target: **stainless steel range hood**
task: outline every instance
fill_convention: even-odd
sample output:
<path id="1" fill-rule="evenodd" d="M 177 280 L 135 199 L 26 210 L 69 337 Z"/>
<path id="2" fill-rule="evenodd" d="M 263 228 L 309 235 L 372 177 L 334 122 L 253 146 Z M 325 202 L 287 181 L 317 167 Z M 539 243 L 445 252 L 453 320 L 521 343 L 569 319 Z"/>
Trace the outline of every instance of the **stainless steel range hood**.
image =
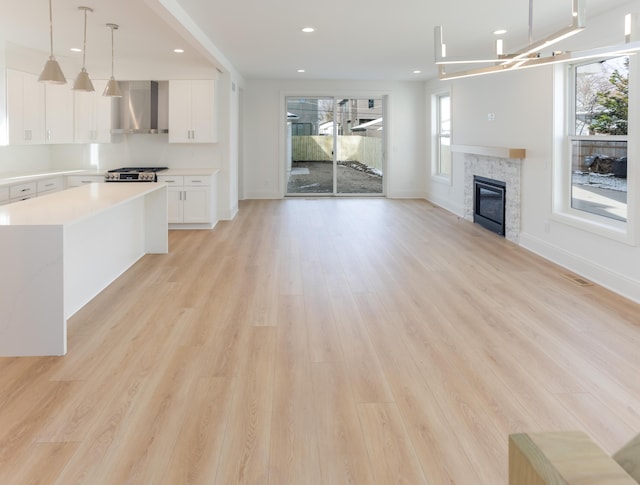
<path id="1" fill-rule="evenodd" d="M 168 97 L 168 83 L 155 81 L 120 81 L 120 87 L 123 93 L 123 97 L 119 98 L 119 102 L 114 106 L 113 119 L 121 121 L 112 132 L 130 134 L 149 134 L 168 133 L 167 115 Z"/>

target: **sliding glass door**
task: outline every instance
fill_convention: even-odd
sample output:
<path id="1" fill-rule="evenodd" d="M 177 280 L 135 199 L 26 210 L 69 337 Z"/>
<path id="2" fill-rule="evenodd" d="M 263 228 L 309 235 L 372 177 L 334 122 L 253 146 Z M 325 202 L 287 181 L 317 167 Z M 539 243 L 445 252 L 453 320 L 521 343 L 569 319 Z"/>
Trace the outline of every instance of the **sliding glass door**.
<path id="1" fill-rule="evenodd" d="M 315 194 L 324 195 L 383 195 L 384 128 L 383 99 L 353 99 L 329 97 L 305 98 L 286 98 L 287 126 L 287 162 L 286 167 L 287 195 Z"/>

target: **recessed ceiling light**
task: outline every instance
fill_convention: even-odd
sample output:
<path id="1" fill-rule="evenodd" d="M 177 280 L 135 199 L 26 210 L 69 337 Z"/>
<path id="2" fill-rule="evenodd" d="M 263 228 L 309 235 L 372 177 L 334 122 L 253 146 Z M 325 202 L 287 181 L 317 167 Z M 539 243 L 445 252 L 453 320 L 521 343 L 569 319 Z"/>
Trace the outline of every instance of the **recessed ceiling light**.
<path id="1" fill-rule="evenodd" d="M 73 52 L 82 52 L 82 49 L 80 48 L 73 47 L 69 49 Z"/>
<path id="2" fill-rule="evenodd" d="M 185 49 L 178 48 L 174 49 L 174 52 L 177 53 L 182 53 L 186 52 L 183 50 Z"/>
<path id="3" fill-rule="evenodd" d="M 494 35 L 502 35 L 507 33 L 507 30 L 503 29 L 498 29 L 493 32 Z"/>
<path id="4" fill-rule="evenodd" d="M 304 27 L 300 30 L 303 32 L 306 33 L 311 33 L 315 31 L 315 28 L 308 26 L 310 27 Z"/>
<path id="5" fill-rule="evenodd" d="M 297 71 L 298 73 L 302 73 L 306 72 L 305 69 L 298 69 Z"/>

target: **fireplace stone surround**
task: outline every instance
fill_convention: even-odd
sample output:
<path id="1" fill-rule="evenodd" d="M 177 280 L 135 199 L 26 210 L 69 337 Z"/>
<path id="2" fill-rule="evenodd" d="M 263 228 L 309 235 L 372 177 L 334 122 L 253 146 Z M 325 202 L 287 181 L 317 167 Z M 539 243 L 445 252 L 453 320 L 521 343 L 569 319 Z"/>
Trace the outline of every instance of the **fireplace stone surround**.
<path id="1" fill-rule="evenodd" d="M 521 165 L 526 153 L 524 149 L 481 147 L 454 145 L 452 151 L 464 154 L 464 218 L 473 222 L 474 200 L 474 175 L 497 180 L 505 182 L 507 190 L 505 209 L 505 238 L 517 244 L 519 240 L 521 213 L 520 207 L 521 195 Z"/>

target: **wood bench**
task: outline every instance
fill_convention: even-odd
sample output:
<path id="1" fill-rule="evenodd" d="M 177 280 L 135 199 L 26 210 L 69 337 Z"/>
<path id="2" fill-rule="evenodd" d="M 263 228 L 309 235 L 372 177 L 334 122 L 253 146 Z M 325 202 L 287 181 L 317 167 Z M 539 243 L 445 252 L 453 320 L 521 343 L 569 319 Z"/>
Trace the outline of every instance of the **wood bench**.
<path id="1" fill-rule="evenodd" d="M 509 485 L 638 485 L 640 481 L 640 433 L 612 456 L 608 455 L 583 432 L 573 431 L 571 432 L 561 432 L 514 434 L 509 436 Z"/>

